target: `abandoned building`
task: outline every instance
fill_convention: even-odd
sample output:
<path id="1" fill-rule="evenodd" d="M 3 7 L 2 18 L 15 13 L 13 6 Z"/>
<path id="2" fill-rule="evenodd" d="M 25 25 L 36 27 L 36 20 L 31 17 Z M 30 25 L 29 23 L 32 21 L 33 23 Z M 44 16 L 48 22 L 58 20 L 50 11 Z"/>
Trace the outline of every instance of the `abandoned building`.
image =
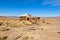
<path id="1" fill-rule="evenodd" d="M 33 23 L 36 23 L 40 21 L 40 17 L 32 16 L 28 14 L 27 14 L 20 16 L 19 19 L 21 21 L 25 20 L 23 21 L 29 21 Z"/>

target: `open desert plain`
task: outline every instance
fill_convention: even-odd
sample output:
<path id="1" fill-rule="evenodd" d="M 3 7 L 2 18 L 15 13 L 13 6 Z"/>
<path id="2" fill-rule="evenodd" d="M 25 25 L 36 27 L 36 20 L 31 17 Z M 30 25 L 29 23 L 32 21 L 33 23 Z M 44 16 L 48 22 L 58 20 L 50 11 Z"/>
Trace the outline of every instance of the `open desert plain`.
<path id="1" fill-rule="evenodd" d="M 23 20 L 21 22 L 18 16 L 18 18 L 13 18 L 4 16 L 0 16 L 0 40 L 60 40 L 60 17 L 40 17 L 40 20 L 37 22 L 35 23 L 33 22 Z"/>

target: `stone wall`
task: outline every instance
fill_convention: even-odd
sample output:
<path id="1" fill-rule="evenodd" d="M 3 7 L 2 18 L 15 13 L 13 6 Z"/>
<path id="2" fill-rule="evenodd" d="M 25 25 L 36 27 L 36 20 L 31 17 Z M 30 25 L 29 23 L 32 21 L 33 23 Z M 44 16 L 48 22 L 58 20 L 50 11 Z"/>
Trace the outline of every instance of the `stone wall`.
<path id="1" fill-rule="evenodd" d="M 32 17 L 20 16 L 19 19 L 21 21 L 29 21 L 33 23 L 36 23 L 40 21 L 40 17 Z"/>

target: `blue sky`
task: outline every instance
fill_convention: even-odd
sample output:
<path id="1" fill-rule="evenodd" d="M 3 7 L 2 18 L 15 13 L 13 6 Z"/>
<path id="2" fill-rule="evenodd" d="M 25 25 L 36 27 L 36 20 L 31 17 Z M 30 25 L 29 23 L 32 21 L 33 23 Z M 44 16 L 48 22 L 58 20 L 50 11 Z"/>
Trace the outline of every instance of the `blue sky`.
<path id="1" fill-rule="evenodd" d="M 26 14 L 30 14 L 36 16 L 60 16 L 60 0 L 0 0 L 0 15 L 9 16 L 17 16 L 22 15 L 28 13 Z"/>

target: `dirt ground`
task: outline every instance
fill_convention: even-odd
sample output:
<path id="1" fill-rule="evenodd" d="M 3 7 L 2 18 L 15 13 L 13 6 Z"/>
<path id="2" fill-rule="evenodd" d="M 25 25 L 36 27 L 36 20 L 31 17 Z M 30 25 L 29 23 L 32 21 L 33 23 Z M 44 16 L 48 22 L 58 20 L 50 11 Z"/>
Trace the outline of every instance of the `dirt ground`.
<path id="1" fill-rule="evenodd" d="M 39 22 L 34 24 L 33 23 L 28 22 L 27 21 L 25 22 L 25 21 L 24 22 L 22 21 L 21 23 L 18 19 L 14 19 L 14 18 L 0 18 L 0 40 L 60 40 L 60 18 L 41 18 Z M 27 23 L 26 22 L 27 22 Z"/>

